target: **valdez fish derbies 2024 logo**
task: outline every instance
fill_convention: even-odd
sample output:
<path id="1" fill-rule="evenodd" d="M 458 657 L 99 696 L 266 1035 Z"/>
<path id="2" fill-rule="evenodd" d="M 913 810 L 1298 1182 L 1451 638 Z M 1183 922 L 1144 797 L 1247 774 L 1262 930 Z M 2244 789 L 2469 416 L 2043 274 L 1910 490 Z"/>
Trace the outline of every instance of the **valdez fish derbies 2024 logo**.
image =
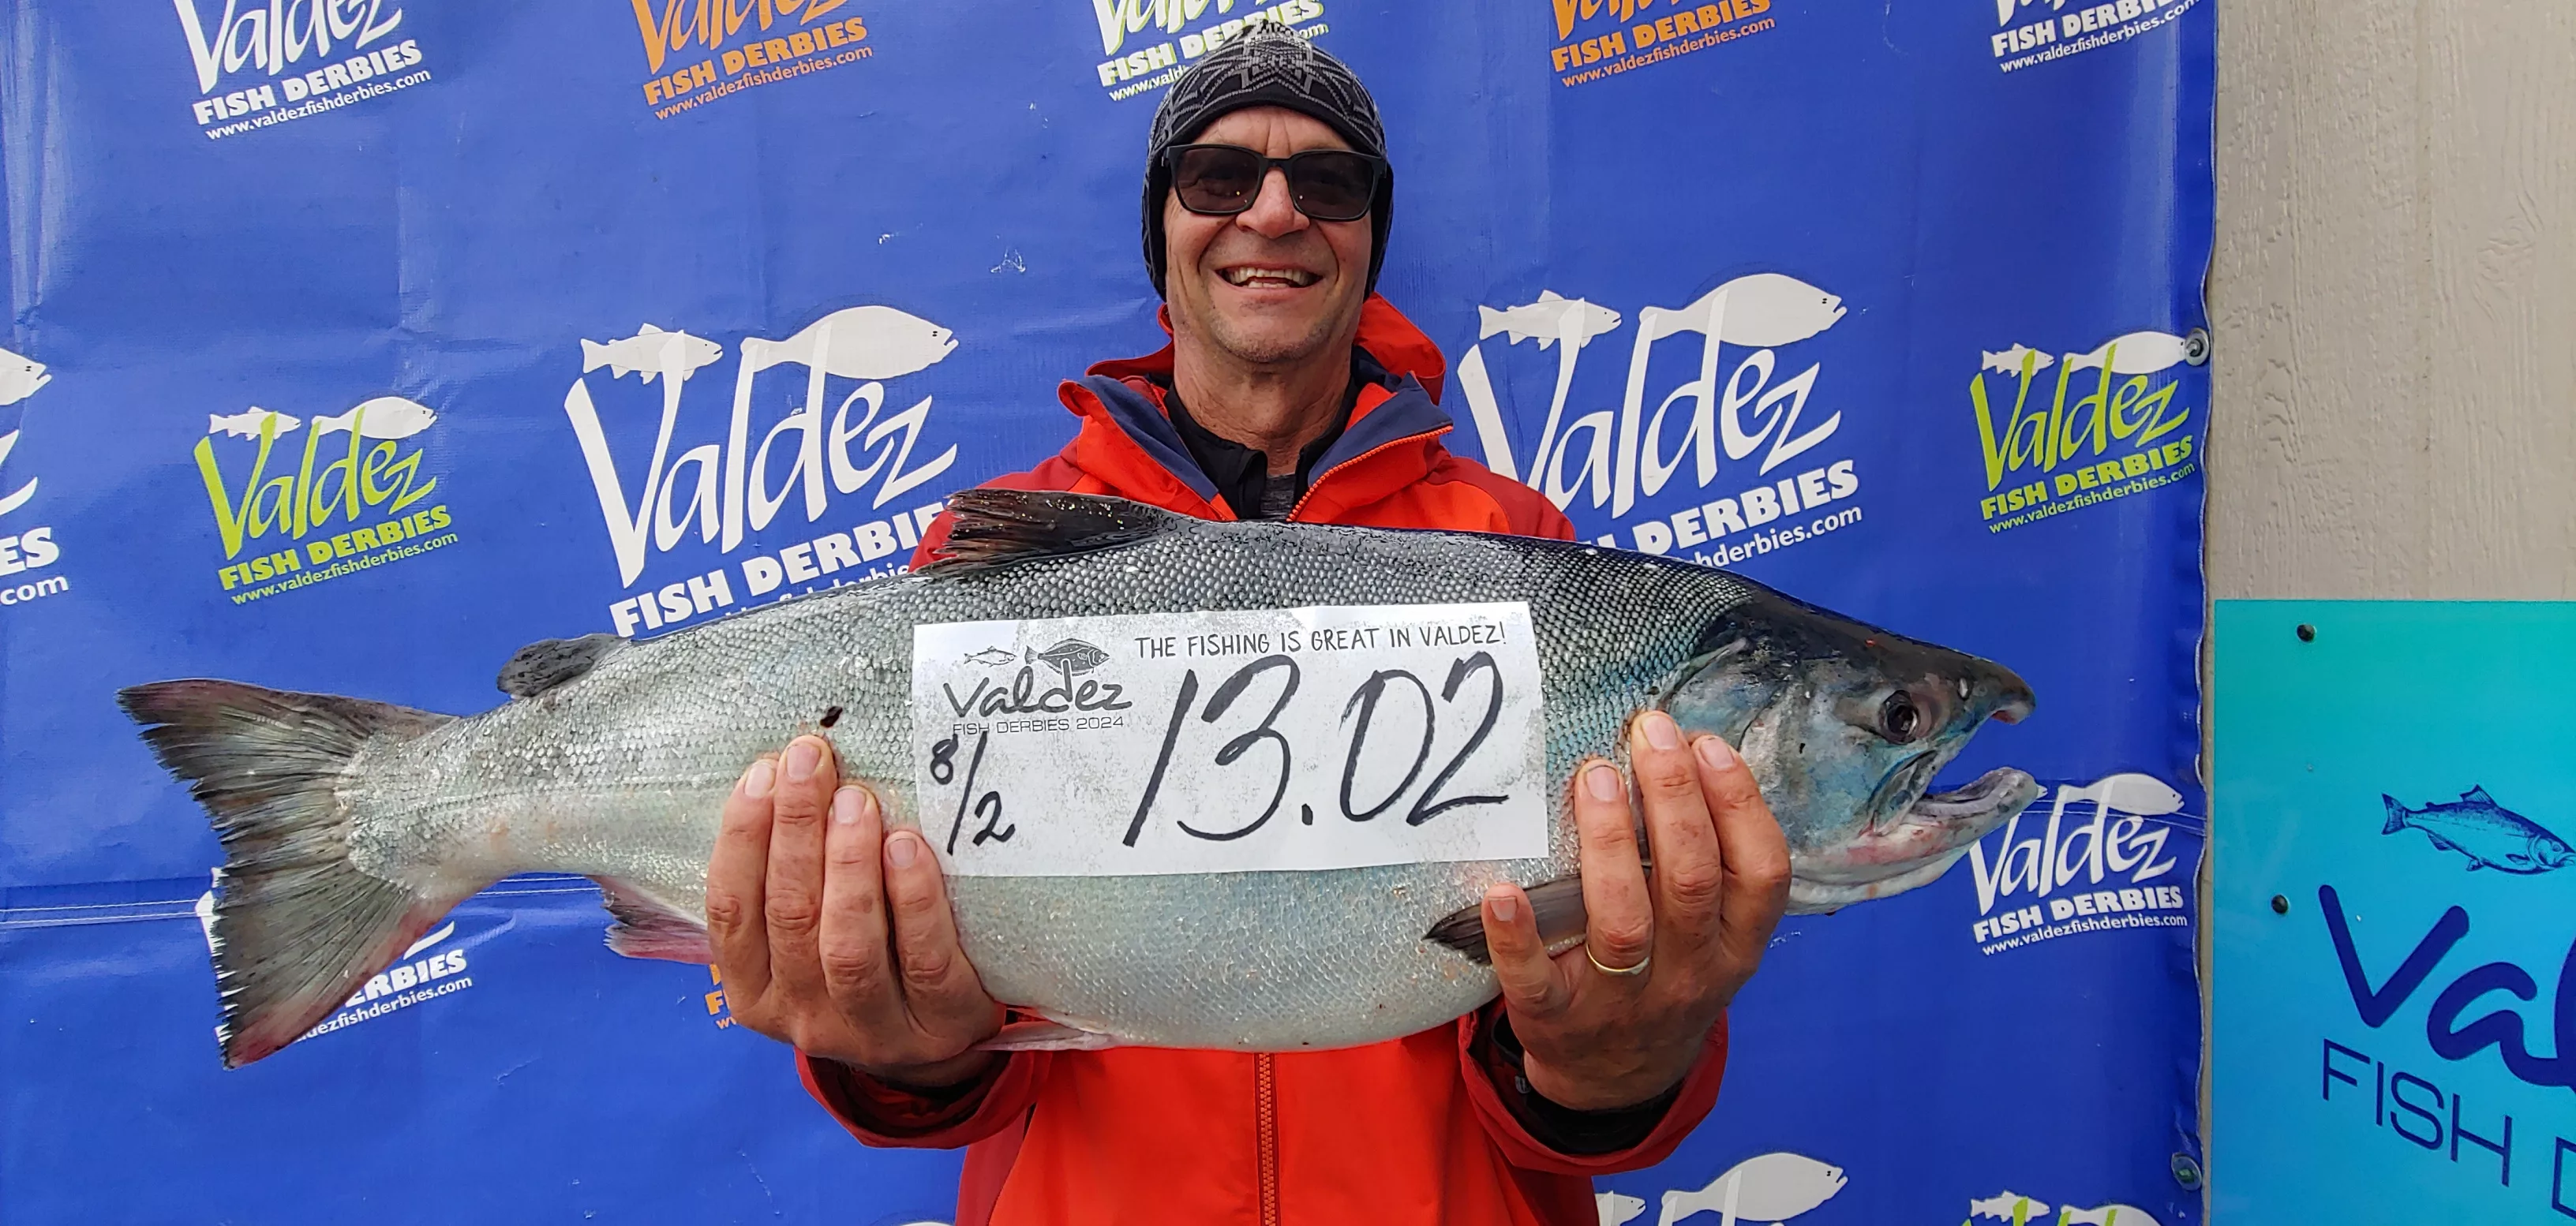
<path id="1" fill-rule="evenodd" d="M 50 525 L 10 523 L 11 514 L 27 509 L 36 494 L 40 480 L 32 475 L 19 482 L 7 463 L 19 442 L 23 426 L 14 423 L 0 435 L 0 608 L 10 607 L 70 590 L 70 578 L 59 573 L 31 574 L 54 566 L 62 556 Z M 6 350 L 0 350 L 0 409 L 21 404 L 52 380 L 42 364 Z"/>
<path id="2" fill-rule="evenodd" d="M 2035 805 L 1967 849 L 1980 914 L 1971 927 L 1971 938 L 1989 955 L 2083 932 L 2188 926 L 2190 897 L 2184 885 L 2191 863 L 2188 834 L 2178 845 L 2173 838 L 2183 830 L 2170 820 L 2183 809 L 2183 795 L 2162 781 L 2140 773 L 2110 775 L 2090 785 L 2059 785 L 2042 819 Z"/>
<path id="3" fill-rule="evenodd" d="M 1241 36 L 1246 30 L 1265 23 L 1282 26 L 1309 40 L 1327 32 L 1322 0 L 1292 0 L 1264 5 L 1250 0 L 1090 0 L 1106 58 L 1096 65 L 1098 84 L 1111 100 L 1123 100 L 1151 93 L 1174 82 L 1191 62 Z"/>
<path id="4" fill-rule="evenodd" d="M 1854 460 L 1826 450 L 1842 423 L 1842 413 L 1810 404 L 1823 368 L 1820 360 L 1782 378 L 1786 352 L 1833 328 L 1847 313 L 1839 297 L 1794 277 L 1766 271 L 1729 279 L 1684 307 L 1639 309 L 1618 407 L 1582 412 L 1572 398 L 1583 351 L 1626 323 L 1621 311 L 1547 291 L 1521 306 L 1480 308 L 1479 337 L 1459 361 L 1456 375 L 1489 468 L 1537 488 L 1562 509 L 1584 508 L 1625 523 L 1633 547 L 1654 554 L 1680 553 L 1701 564 L 1725 566 L 1858 524 L 1861 478 Z M 1696 361 L 1647 413 L 1657 345 L 1697 337 Z M 1553 382 L 1541 382 L 1530 363 L 1497 381 L 1484 349 L 1498 335 L 1510 350 L 1531 341 L 1542 355 L 1553 349 Z M 1526 386 L 1529 403 L 1545 396 L 1546 411 L 1519 413 L 1517 422 L 1542 421 L 1535 437 L 1507 422 L 1502 405 Z M 1597 536 L 1596 544 L 1621 545 L 1616 532 Z"/>
<path id="5" fill-rule="evenodd" d="M 2106 3 L 2093 0 L 1992 0 L 1998 24 L 1988 43 L 2001 71 L 2010 72 L 2118 43 L 2167 25 L 2193 7 L 2199 0 L 2116 0 Z"/>
<path id="6" fill-rule="evenodd" d="M 1554 42 L 1548 55 L 1563 87 L 1584 85 L 1776 28 L 1771 0 L 1717 0 L 1713 4 L 1689 0 L 1670 0 L 1668 11 L 1658 17 L 1652 10 L 1655 0 L 1553 0 Z"/>
<path id="7" fill-rule="evenodd" d="M 668 119 L 711 101 L 749 89 L 872 58 L 865 18 L 849 6 L 847 0 L 666 0 L 630 0 L 650 75 L 639 87 L 655 118 Z"/>
<path id="8" fill-rule="evenodd" d="M 434 411 L 405 397 L 373 397 L 339 414 L 304 420 L 255 406 L 233 414 L 209 414 L 207 431 L 192 450 L 213 514 L 224 560 L 214 577 L 236 606 L 444 548 L 458 540 L 447 505 L 433 500 L 441 479 L 425 470 L 425 434 L 439 419 Z"/>
<path id="9" fill-rule="evenodd" d="M 314 115 L 420 84 L 432 78 L 416 39 L 400 37 L 405 15 L 399 0 L 250 0 L 223 0 L 219 10 L 201 12 L 201 0 L 173 0 L 200 96 L 190 104 L 193 120 L 212 140 Z"/>
<path id="10" fill-rule="evenodd" d="M 2189 338 L 2149 329 L 2115 337 L 2086 352 L 2054 356 L 2019 344 L 1982 354 L 1982 369 L 1970 377 L 1969 400 L 1983 462 L 1984 491 L 1978 509 L 1989 530 L 1998 533 L 2060 514 L 2180 482 L 2197 470 L 2191 403 L 2179 401 L 2184 373 L 2204 368 L 2208 339 L 2196 330 Z M 2044 401 L 2033 401 L 2033 389 L 2053 384 Z M 2053 365 L 2059 371 L 2052 382 L 2040 378 Z M 1991 391 L 1986 375 L 2000 376 Z"/>
<path id="11" fill-rule="evenodd" d="M 623 339 L 582 341 L 582 366 L 563 402 L 601 508 L 621 586 L 645 589 L 612 603 L 607 613 L 619 635 L 661 629 L 753 598 L 898 572 L 943 504 L 944 491 L 927 488 L 958 459 L 957 445 L 916 455 L 934 406 L 930 395 L 890 413 L 888 384 L 942 362 L 958 345 L 949 329 L 890 306 L 862 305 L 829 312 L 783 340 L 745 337 L 737 349 L 729 417 L 683 415 L 685 389 L 710 386 L 704 369 L 724 359 L 726 347 L 713 340 L 648 324 Z M 645 574 L 655 559 L 695 541 L 732 554 L 794 504 L 809 524 L 821 524 L 839 496 L 874 488 L 865 517 L 739 561 L 671 580 Z M 788 399 L 790 410 L 754 436 L 755 394 L 764 392 L 766 404 Z M 682 417 L 701 427 L 723 423 L 716 439 L 689 445 Z M 637 422 L 656 420 L 648 450 Z"/>

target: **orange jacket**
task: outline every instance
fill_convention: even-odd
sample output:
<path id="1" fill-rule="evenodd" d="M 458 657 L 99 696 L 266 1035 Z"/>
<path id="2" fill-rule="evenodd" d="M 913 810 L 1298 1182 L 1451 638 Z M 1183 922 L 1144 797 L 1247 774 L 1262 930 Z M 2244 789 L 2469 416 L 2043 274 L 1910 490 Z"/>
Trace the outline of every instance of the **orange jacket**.
<path id="1" fill-rule="evenodd" d="M 1725 1058 L 1723 1022 L 1652 1133 L 1627 1150 L 1578 1156 L 1549 1149 L 1516 1116 L 1515 1067 L 1495 1046 L 1496 1004 L 1451 1023 L 1398 1040 L 1345 1050 L 1273 1055 L 1143 1048 L 1013 1054 L 977 1084 L 936 1098 L 914 1094 L 829 1062 L 798 1058 L 808 1089 L 865 1144 L 969 1148 L 961 1182 L 957 1226 L 1068 1226 L 1121 1223 L 1257 1226 L 1358 1223 L 1374 1226 L 1588 1226 L 1599 1221 L 1589 1178 L 1660 1162 L 1713 1106 Z M 1571 523 L 1535 492 L 1448 452 L 1439 439 L 1452 425 L 1435 403 L 1446 367 L 1433 343 L 1380 297 L 1365 306 L 1358 346 L 1404 384 L 1365 387 L 1343 434 L 1315 464 L 1312 484 L 1289 518 L 1307 522 L 1474 530 L 1573 539 Z M 1074 442 L 1031 472 L 995 479 L 993 486 L 1118 495 L 1206 519 L 1237 519 L 1192 460 L 1161 406 L 1173 362 L 1169 346 L 1151 357 L 1100 364 L 1059 393 L 1082 423 Z M 922 557 L 946 540 L 945 516 L 924 535 Z"/>

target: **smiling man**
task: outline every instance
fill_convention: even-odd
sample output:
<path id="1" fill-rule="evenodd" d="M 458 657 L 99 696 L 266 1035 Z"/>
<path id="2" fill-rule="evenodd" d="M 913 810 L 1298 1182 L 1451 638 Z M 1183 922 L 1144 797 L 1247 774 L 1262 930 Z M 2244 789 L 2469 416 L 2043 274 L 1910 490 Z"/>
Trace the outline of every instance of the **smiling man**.
<path id="1" fill-rule="evenodd" d="M 1590 1177 L 1659 1162 L 1712 1107 L 1725 1060 L 1723 1010 L 1754 969 L 1786 902 L 1786 843 L 1739 758 L 1717 737 L 1686 744 L 1671 718 L 1652 711 L 1630 729 L 1635 791 L 1607 761 L 1581 765 L 1571 799 L 1581 831 L 1586 939 L 1551 957 L 1523 892 L 1497 885 L 1483 905 L 1502 1000 L 1447 1026 L 1367 1048 L 1285 1054 L 1137 1049 L 983 1052 L 1006 1017 L 960 951 L 938 864 L 917 831 L 887 828 L 865 789 L 839 786 L 827 741 L 803 737 L 747 773 L 727 804 L 706 906 L 729 1007 L 740 1024 L 797 1046 L 810 1091 L 869 1145 L 967 1147 L 958 1224 L 1178 1222 L 1581 1225 L 1596 1221 Z M 1571 524 L 1538 494 L 1445 450 L 1440 352 L 1374 290 L 1389 236 L 1394 184 L 1375 104 L 1346 66 L 1297 37 L 1259 27 L 1200 61 L 1166 96 L 1151 128 L 1143 212 L 1145 256 L 1173 343 L 1149 357 L 1103 363 L 1061 390 L 1081 429 L 1059 456 L 993 485 L 1123 496 L 1199 517 L 1470 530 L 1572 539 Z M 923 557 L 945 542 L 944 522 L 926 535 Z"/>

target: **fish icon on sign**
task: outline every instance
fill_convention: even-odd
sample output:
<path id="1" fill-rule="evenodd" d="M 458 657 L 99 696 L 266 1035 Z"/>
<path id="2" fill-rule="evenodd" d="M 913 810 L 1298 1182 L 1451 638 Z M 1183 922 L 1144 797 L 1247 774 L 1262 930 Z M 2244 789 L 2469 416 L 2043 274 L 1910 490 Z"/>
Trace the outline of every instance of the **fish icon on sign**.
<path id="1" fill-rule="evenodd" d="M 2156 1219 L 2145 1210 L 2122 1204 L 2111 1204 L 2090 1209 L 2065 1208 L 2057 1226 L 2162 1226 Z"/>
<path id="2" fill-rule="evenodd" d="M 1725 1223 L 1777 1223 L 1804 1214 L 1840 1193 L 1847 1180 L 1841 1168 L 1799 1154 L 1777 1151 L 1744 1160 L 1698 1190 L 1669 1190 L 1663 1196 L 1658 1226 L 1671 1226 L 1702 1212 L 1717 1212 Z"/>
<path id="3" fill-rule="evenodd" d="M 2125 334 L 2108 341 L 2090 353 L 2065 355 L 2067 371 L 2106 368 L 2114 375 L 2144 375 L 2157 373 L 2183 362 L 2188 354 L 2185 338 L 2161 331 L 2145 330 Z"/>
<path id="4" fill-rule="evenodd" d="M 1598 1226 L 1622 1226 L 1643 1213 L 1646 1203 L 1643 1199 L 1614 1191 L 1600 1191 L 1595 1196 L 1598 1215 Z"/>
<path id="5" fill-rule="evenodd" d="M 2384 793 L 2385 819 L 2382 834 L 2395 834 L 2410 826 L 2424 832 L 2436 849 L 2459 852 L 2469 860 L 2468 871 L 2489 868 L 2520 875 L 2546 873 L 2576 861 L 2576 849 L 2547 829 L 2497 804 L 2482 786 L 2474 786 L 2454 802 L 2436 802 L 2411 810 Z"/>
<path id="6" fill-rule="evenodd" d="M 1767 272 L 1737 277 L 1721 285 L 1691 305 L 1676 312 L 1657 312 L 1664 317 L 1704 318 L 1721 294 L 1724 298 L 1723 317 L 1717 324 L 1716 338 L 1724 343 L 1757 348 L 1771 348 L 1807 339 L 1829 329 L 1847 313 L 1839 296 L 1786 274 Z"/>
<path id="7" fill-rule="evenodd" d="M 2043 1220 L 2052 1210 L 2048 1204 L 2031 1197 L 2011 1192 L 2007 1190 L 1993 1196 L 1972 1200 L 1968 1211 L 1972 1218 L 1987 1218 L 2020 1226 Z"/>
<path id="8" fill-rule="evenodd" d="M 224 434 L 247 439 L 255 439 L 261 436 L 263 426 L 273 420 L 272 437 L 281 436 L 300 427 L 302 422 L 293 416 L 253 407 L 240 413 L 227 416 L 209 415 L 208 435 Z"/>
<path id="9" fill-rule="evenodd" d="M 822 368 L 828 375 L 877 381 L 917 372 L 946 358 L 958 345 L 951 330 L 885 305 L 867 305 L 838 310 L 818 319 L 785 341 L 746 338 L 741 345 L 744 368 L 755 372 L 789 361 Z"/>
<path id="10" fill-rule="evenodd" d="M 620 378 L 631 371 L 639 373 L 643 382 L 650 383 L 657 374 L 685 381 L 697 370 L 721 358 L 723 350 L 716 342 L 680 331 L 666 331 L 645 322 L 636 335 L 610 342 L 581 341 L 585 373 L 607 366 L 612 372 L 612 378 Z"/>
<path id="11" fill-rule="evenodd" d="M 2026 360 L 2031 360 L 2033 372 L 2046 369 L 2055 364 L 2056 359 L 2047 353 L 2017 343 L 2004 351 L 1981 351 L 1983 370 L 2014 376 L 2021 374 Z"/>
<path id="12" fill-rule="evenodd" d="M 4 349 L 0 349 L 0 406 L 15 404 L 25 399 L 50 381 L 51 376 L 45 373 L 45 365 Z"/>
<path id="13" fill-rule="evenodd" d="M 992 667 L 1010 664 L 1019 658 L 1015 653 L 1000 647 L 989 647 L 963 657 L 965 662 L 981 666 Z"/>
<path id="14" fill-rule="evenodd" d="M 1503 333 L 1513 345 L 1535 337 L 1543 351 L 1566 337 L 1569 324 L 1573 329 L 1571 344 L 1579 350 L 1591 340 L 1616 329 L 1622 320 L 1619 312 L 1578 299 L 1566 299 L 1551 290 L 1543 290 L 1536 301 L 1500 310 L 1479 305 L 1479 340 Z"/>
<path id="15" fill-rule="evenodd" d="M 357 433 L 361 438 L 387 440 L 407 438 L 424 430 L 436 421 L 435 411 L 401 396 L 383 396 L 368 400 L 337 416 L 312 418 L 311 425 L 316 435 L 347 431 Z"/>

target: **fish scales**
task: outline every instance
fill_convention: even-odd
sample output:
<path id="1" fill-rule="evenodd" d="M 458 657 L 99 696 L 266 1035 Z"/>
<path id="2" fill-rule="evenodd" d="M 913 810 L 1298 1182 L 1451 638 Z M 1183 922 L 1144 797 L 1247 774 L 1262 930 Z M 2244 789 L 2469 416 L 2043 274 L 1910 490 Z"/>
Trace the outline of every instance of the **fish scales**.
<path id="1" fill-rule="evenodd" d="M 744 763 L 802 729 L 831 739 L 847 776 L 870 785 L 894 825 L 923 827 L 912 781 L 911 627 L 944 622 L 1329 605 L 1529 601 L 1546 681 L 1548 778 L 1565 779 L 1586 753 L 1616 753 L 1626 716 L 1689 654 L 1690 636 L 1669 630 L 1744 599 L 1732 581 L 1680 583 L 1691 576 L 1612 550 L 1532 550 L 1494 540 L 1245 523 L 1222 530 L 1232 549 L 1212 550 L 1187 530 L 1130 549 L 953 577 L 911 576 L 803 597 L 760 619 L 734 619 L 619 651 L 567 686 L 454 725 L 362 765 L 369 782 L 353 792 L 353 858 L 362 868 L 422 884 L 420 865 L 484 876 L 539 870 L 621 877 L 671 908 L 702 917 L 705 861 L 721 804 Z M 1473 902 L 1497 879 L 1537 883 L 1574 872 L 1572 821 L 1562 794 L 1552 800 L 1552 855 L 1544 860 L 1421 864 L 1329 871 L 1078 878 L 953 877 L 950 888 L 966 953 L 997 999 L 1044 1004 L 1050 1015 L 1151 1044 L 1272 1049 L 1330 1046 L 1419 1029 L 1474 1007 L 1494 992 L 1489 973 L 1422 939 L 1430 921 Z M 493 857 L 469 864 L 445 849 L 480 832 Z M 828 731 L 813 726 L 830 705 L 847 711 Z"/>
<path id="2" fill-rule="evenodd" d="M 119 693 L 166 766 L 191 783 L 224 838 L 228 859 L 214 921 L 228 1063 L 255 1061 L 296 1038 L 456 903 L 491 881 L 519 871 L 581 873 L 674 919 L 620 910 L 611 945 L 643 956 L 702 957 L 706 868 L 722 806 L 742 769 L 795 734 L 816 732 L 833 742 L 844 778 L 866 782 L 880 798 L 889 824 L 922 829 L 935 845 L 955 814 L 924 814 L 913 790 L 913 634 L 918 626 L 1316 606 L 1526 604 L 1541 671 L 1548 853 L 1539 858 L 1144 876 L 953 876 L 948 884 L 964 950 L 995 998 L 1120 1043 L 1268 1051 L 1353 1045 L 1418 1032 L 1490 1000 L 1476 904 L 1489 884 L 1507 879 L 1534 888 L 1533 908 L 1579 934 L 1580 909 L 1550 903 L 1580 897 L 1567 781 L 1586 754 L 1622 758 L 1626 721 L 1641 707 L 1738 745 L 1789 839 L 1792 911 L 1828 911 L 1938 878 L 1970 845 L 2038 795 L 2028 774 L 2000 767 L 1962 789 L 1926 796 L 1924 786 L 1988 717 L 2012 722 L 2033 709 L 2028 686 L 2000 665 L 1854 622 L 1721 572 L 1660 557 L 1499 535 L 1206 522 L 1100 497 L 975 490 L 954 499 L 950 561 L 926 571 L 822 591 L 640 644 L 598 635 L 522 651 L 501 674 L 512 701 L 464 719 L 330 695 L 291 694 L 225 681 L 165 681 Z M 1090 657 L 1070 639 L 1045 653 L 1068 678 Z M 619 945 L 654 922 L 679 928 Z"/>

